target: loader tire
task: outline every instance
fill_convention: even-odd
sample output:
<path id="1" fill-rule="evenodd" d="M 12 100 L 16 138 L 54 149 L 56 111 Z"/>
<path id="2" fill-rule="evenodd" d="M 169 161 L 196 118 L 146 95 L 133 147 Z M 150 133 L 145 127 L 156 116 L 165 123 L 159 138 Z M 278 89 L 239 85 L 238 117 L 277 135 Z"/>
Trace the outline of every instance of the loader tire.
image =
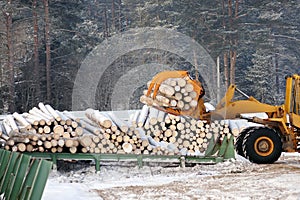
<path id="1" fill-rule="evenodd" d="M 260 164 L 269 164 L 273 163 L 278 160 L 281 154 L 282 150 L 282 144 L 281 139 L 277 132 L 272 129 L 265 127 L 255 127 L 253 128 L 247 132 L 244 138 L 242 147 L 245 157 L 251 161 L 252 162 Z"/>
<path id="2" fill-rule="evenodd" d="M 251 130 L 252 127 L 248 128 L 247 128 L 242 131 L 238 136 L 236 140 L 235 147 L 235 149 L 237 153 L 238 154 L 244 157 L 245 157 L 245 155 L 243 151 L 243 141 L 247 133 Z"/>

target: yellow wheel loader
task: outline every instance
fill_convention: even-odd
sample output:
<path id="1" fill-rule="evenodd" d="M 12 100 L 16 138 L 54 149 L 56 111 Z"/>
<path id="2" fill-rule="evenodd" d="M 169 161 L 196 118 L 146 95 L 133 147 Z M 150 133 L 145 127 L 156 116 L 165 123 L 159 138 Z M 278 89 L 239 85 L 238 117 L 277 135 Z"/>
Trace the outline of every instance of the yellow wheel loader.
<path id="1" fill-rule="evenodd" d="M 297 147 L 300 137 L 300 76 L 295 74 L 286 78 L 286 87 L 285 102 L 283 105 L 275 106 L 262 103 L 253 97 L 245 94 L 234 85 L 230 85 L 223 99 L 216 105 L 215 110 L 209 111 L 207 112 L 202 98 L 205 93 L 201 83 L 197 80 L 193 80 L 189 75 L 187 71 L 164 71 L 157 74 L 152 80 L 150 84 L 146 95 L 154 99 L 156 96 L 160 86 L 164 81 L 170 78 L 183 78 L 189 83 L 193 85 L 194 90 L 197 94 L 196 99 L 198 103 L 196 107 L 185 110 L 164 106 L 157 106 L 157 108 L 171 114 L 189 116 L 198 119 L 207 120 L 209 121 L 213 119 L 231 119 L 242 118 L 241 114 L 250 113 L 266 113 L 268 117 L 267 119 L 256 117 L 246 120 L 260 124 L 260 126 L 247 128 L 242 131 L 237 138 L 235 144 L 236 152 L 253 162 L 258 163 L 272 163 L 279 159 L 281 152 L 297 152 L 299 151 Z M 235 92 L 238 92 L 247 98 L 244 100 L 233 100 Z"/>

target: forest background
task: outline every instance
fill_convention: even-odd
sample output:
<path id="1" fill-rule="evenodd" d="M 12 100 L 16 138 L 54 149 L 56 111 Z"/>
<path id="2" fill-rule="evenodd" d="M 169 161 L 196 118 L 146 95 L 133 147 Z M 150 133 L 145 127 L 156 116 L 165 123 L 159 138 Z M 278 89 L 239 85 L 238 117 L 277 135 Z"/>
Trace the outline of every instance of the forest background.
<path id="1" fill-rule="evenodd" d="M 143 27 L 160 27 L 175 30 L 192 38 L 204 47 L 215 61 L 220 60 L 221 78 L 227 88 L 232 82 L 246 93 L 265 103 L 278 104 L 284 103 L 285 76 L 300 72 L 300 22 L 299 18 L 300 8 L 300 1 L 284 0 L 278 1 L 254 0 L 250 1 L 240 0 L 100 0 L 0 0 L 0 6 L 0 74 L 0 114 L 12 112 L 26 112 L 40 102 L 49 103 L 58 110 L 70 110 L 72 106 L 72 91 L 77 72 L 86 56 L 98 45 L 102 42 L 116 35 L 131 29 Z M 177 69 L 187 70 L 194 72 L 193 64 L 188 62 L 179 56 L 159 49 L 144 49 L 128 53 L 120 57 L 107 69 L 98 83 L 97 96 L 97 110 L 110 110 L 111 92 L 108 88 L 113 87 L 120 76 L 136 66 L 149 63 L 158 63 L 173 66 Z M 139 97 L 146 86 L 141 86 L 131 98 L 130 109 L 136 109 L 141 108 Z"/>

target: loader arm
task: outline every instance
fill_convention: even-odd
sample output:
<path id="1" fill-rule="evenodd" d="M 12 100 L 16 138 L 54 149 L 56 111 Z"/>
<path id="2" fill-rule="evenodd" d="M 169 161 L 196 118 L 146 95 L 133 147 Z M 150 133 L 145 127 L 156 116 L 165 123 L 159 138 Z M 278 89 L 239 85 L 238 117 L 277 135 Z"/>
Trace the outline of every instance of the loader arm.
<path id="1" fill-rule="evenodd" d="M 192 80 L 189 75 L 187 71 L 163 71 L 154 76 L 148 88 L 146 96 L 150 97 L 155 99 L 161 85 L 164 81 L 170 78 L 183 78 L 191 84 L 193 85 L 194 90 L 197 94 L 196 101 L 197 99 L 197 107 L 186 110 L 178 109 L 171 107 L 167 107 L 161 106 L 157 108 L 170 114 L 188 116 L 198 119 L 208 120 L 221 119 L 230 119 L 239 118 L 242 113 L 251 113 L 264 112 L 271 118 L 282 117 L 283 113 L 282 110 L 283 110 L 282 106 L 274 106 L 262 103 L 257 100 L 251 96 L 250 97 L 245 94 L 236 87 L 236 85 L 231 84 L 226 93 L 222 99 L 217 105 L 215 111 L 206 112 L 203 99 L 202 98 L 205 92 L 200 82 L 196 80 Z M 233 100 L 236 91 L 246 97 L 246 100 Z"/>
<path id="2" fill-rule="evenodd" d="M 282 110 L 282 106 L 275 106 L 259 102 L 258 100 L 251 96 L 247 96 L 244 94 L 242 94 L 248 98 L 245 100 L 238 100 L 234 101 L 233 98 L 236 91 L 238 90 L 236 86 L 236 85 L 231 84 L 226 93 L 220 102 L 217 104 L 216 109 L 209 114 L 212 119 L 230 119 L 239 118 L 241 114 L 248 113 L 256 113 L 263 112 L 267 114 L 269 118 L 282 116 L 283 115 Z"/>

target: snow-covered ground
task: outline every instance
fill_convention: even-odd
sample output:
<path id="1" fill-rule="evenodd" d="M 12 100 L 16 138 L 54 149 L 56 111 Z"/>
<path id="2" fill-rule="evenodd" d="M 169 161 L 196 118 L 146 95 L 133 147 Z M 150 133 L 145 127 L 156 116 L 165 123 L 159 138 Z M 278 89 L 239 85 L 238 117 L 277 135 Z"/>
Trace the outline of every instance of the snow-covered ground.
<path id="1" fill-rule="evenodd" d="M 234 160 L 212 165 L 198 165 L 191 167 L 182 168 L 175 166 L 168 166 L 155 163 L 150 163 L 140 169 L 133 163 L 122 162 L 112 163 L 102 163 L 101 172 L 95 173 L 94 166 L 83 165 L 72 170 L 59 170 L 50 174 L 43 196 L 43 200 L 66 200 L 70 199 L 74 200 L 101 199 L 107 200 L 114 199 L 130 199 L 134 200 L 139 199 L 184 199 L 250 199 L 300 199 L 300 154 L 296 153 L 284 153 L 281 157 L 275 164 L 267 165 L 259 165 L 251 163 L 241 158 Z"/>

